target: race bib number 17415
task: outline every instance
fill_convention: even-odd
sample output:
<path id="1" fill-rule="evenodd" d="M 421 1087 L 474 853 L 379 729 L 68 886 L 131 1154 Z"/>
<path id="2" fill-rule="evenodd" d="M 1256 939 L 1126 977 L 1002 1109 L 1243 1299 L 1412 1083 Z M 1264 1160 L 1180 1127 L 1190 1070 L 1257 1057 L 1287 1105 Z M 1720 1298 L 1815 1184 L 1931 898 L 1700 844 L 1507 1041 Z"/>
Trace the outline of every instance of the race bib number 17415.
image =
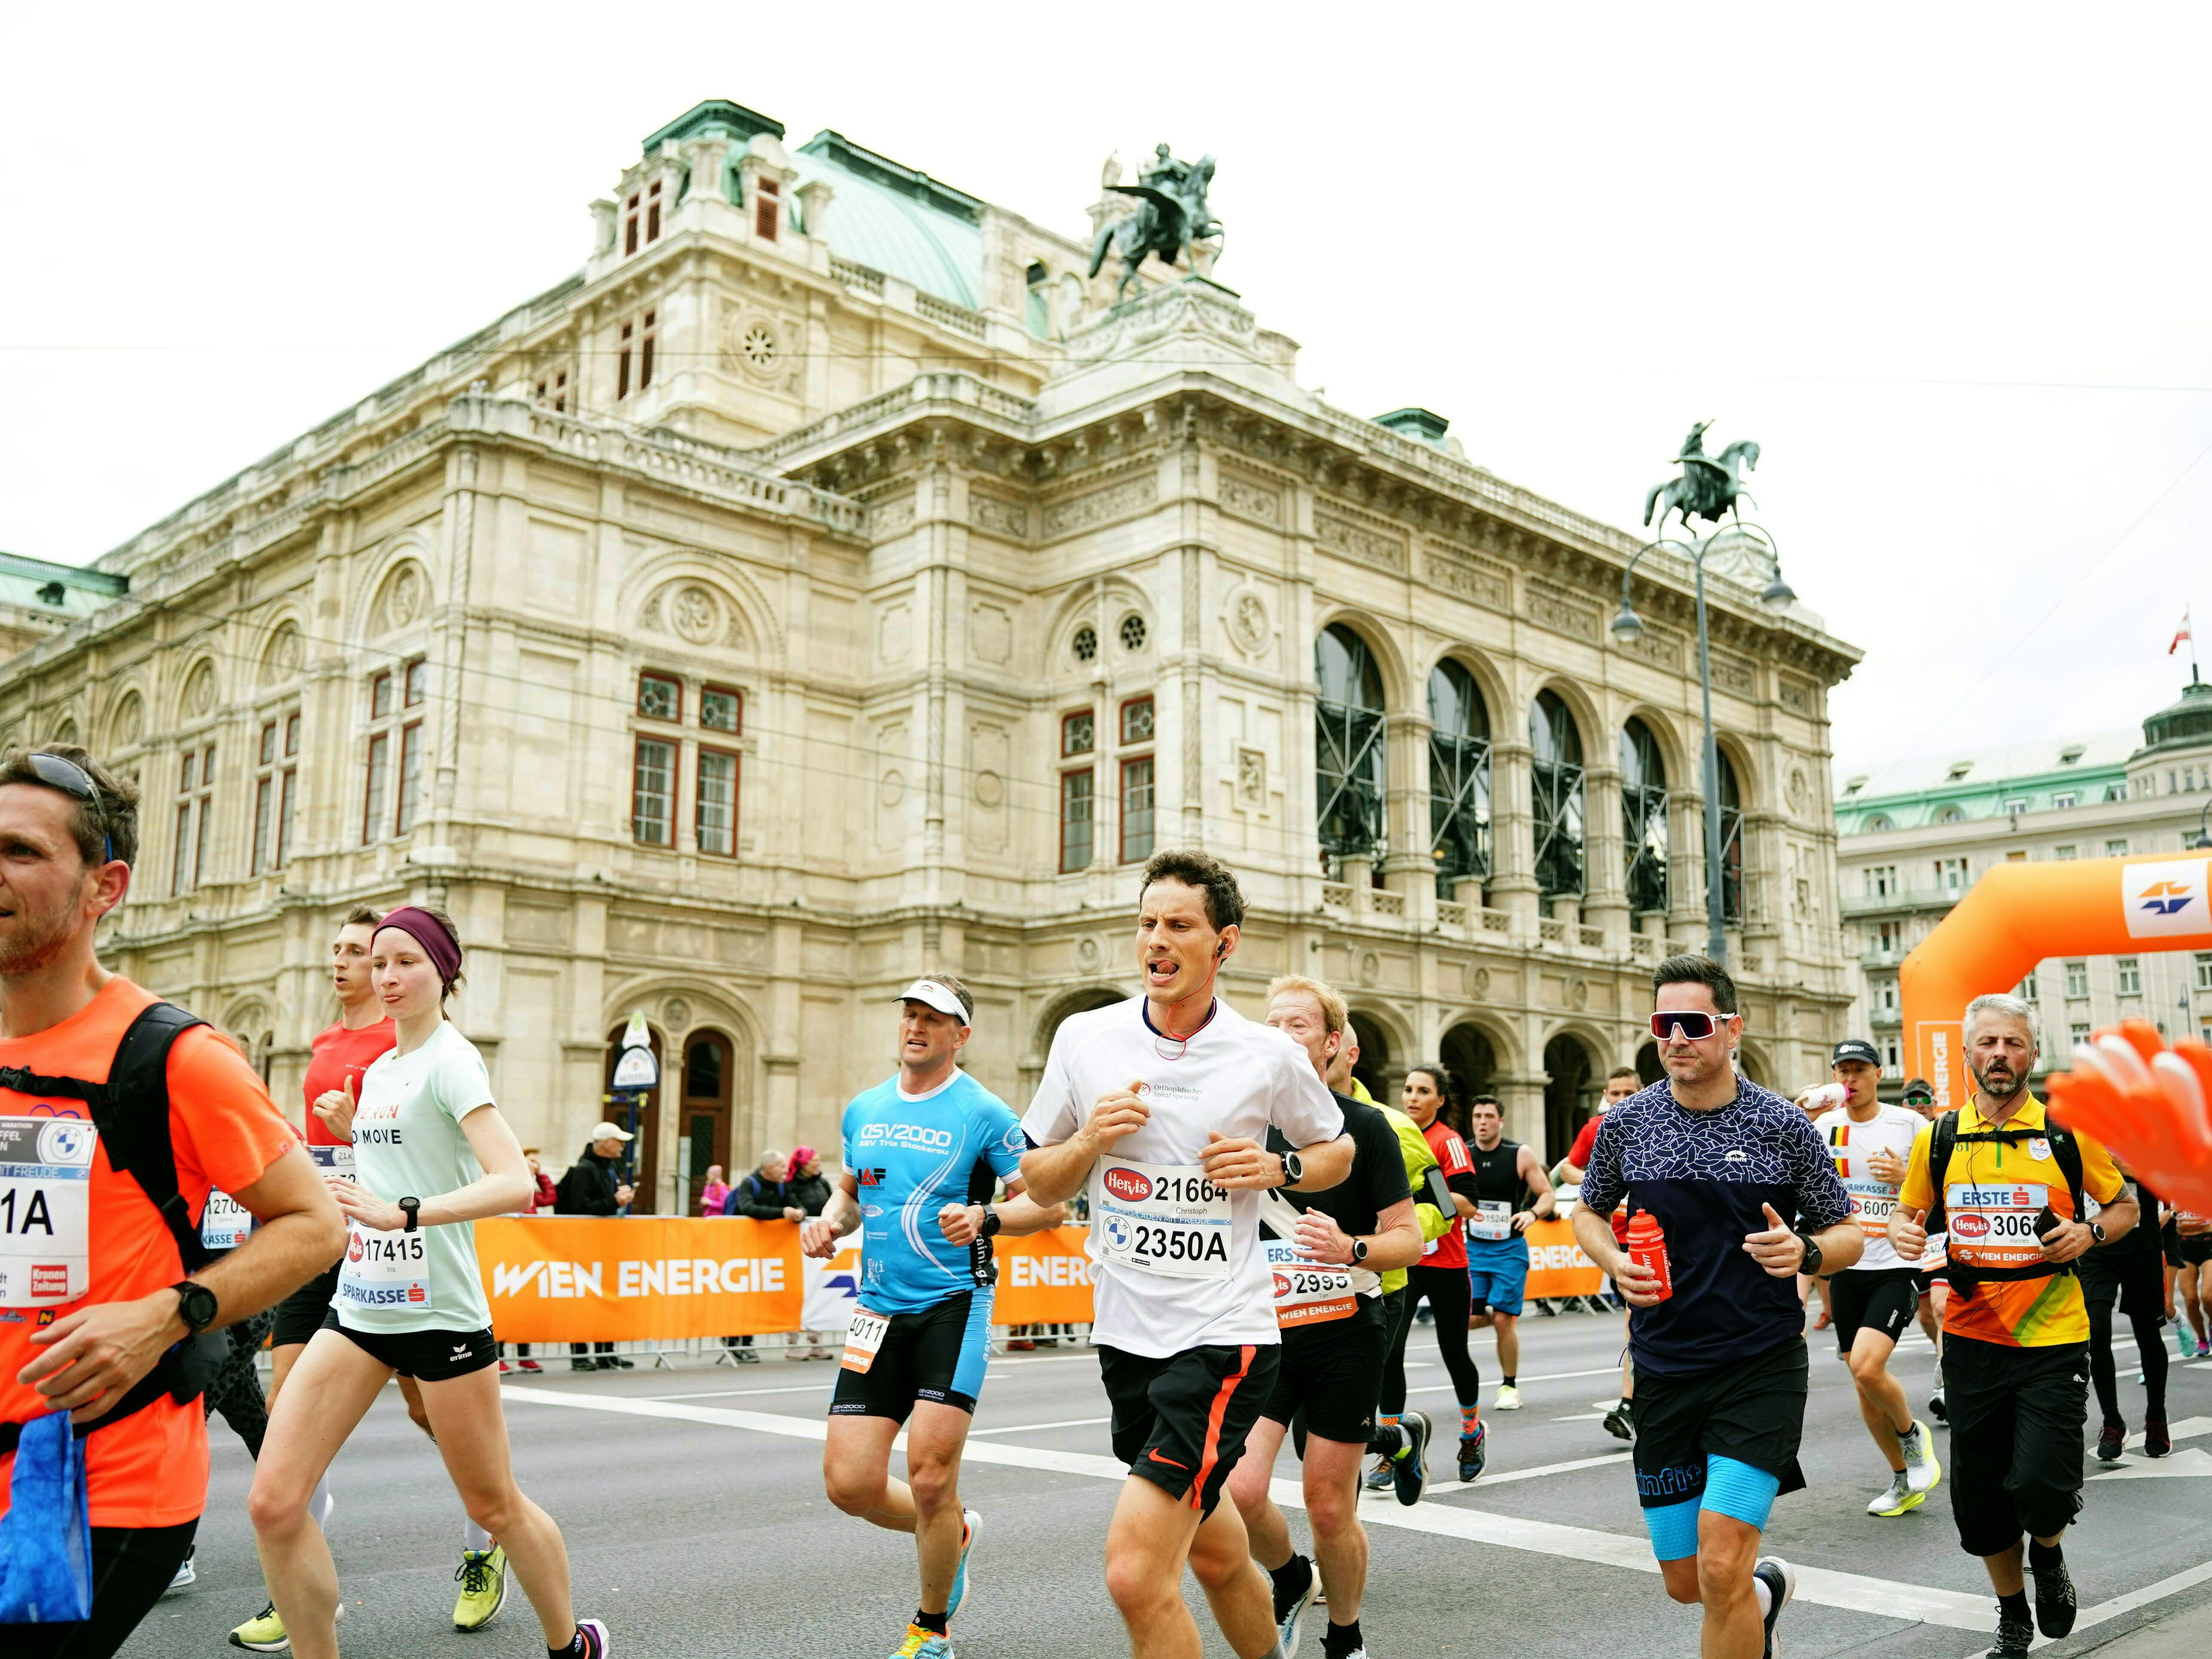
<path id="1" fill-rule="evenodd" d="M 82 1297 L 89 1290 L 89 1188 L 98 1133 L 92 1124 L 79 1119 L 0 1117 L 0 1308 L 51 1307 Z"/>

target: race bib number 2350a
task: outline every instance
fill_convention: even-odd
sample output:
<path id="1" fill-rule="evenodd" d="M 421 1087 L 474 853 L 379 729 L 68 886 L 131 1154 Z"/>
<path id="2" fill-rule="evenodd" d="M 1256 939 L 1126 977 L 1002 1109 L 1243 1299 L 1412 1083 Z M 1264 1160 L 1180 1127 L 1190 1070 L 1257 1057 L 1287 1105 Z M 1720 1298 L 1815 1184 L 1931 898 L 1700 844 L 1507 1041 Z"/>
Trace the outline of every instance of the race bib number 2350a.
<path id="1" fill-rule="evenodd" d="M 0 1308 L 53 1307 L 82 1297 L 89 1289 L 89 1228 L 91 1176 L 98 1138 L 94 1126 L 80 1119 L 0 1117 Z"/>
<path id="2" fill-rule="evenodd" d="M 1220 1278 L 1230 1273 L 1231 1197 L 1229 1191 L 1206 1179 L 1202 1166 L 1155 1164 L 1110 1158 L 1103 1160 L 1093 1185 L 1093 1224 L 1089 1249 L 1097 1261 L 1173 1277 Z"/>

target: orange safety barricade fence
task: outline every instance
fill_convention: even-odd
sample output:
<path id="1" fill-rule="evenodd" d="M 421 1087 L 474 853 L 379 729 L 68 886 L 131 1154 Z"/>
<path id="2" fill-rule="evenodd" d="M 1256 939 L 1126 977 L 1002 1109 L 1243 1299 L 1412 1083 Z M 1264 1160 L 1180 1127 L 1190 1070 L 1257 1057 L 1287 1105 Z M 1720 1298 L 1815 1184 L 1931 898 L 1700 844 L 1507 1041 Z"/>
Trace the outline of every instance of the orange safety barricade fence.
<path id="1" fill-rule="evenodd" d="M 490 1218 L 475 1223 L 476 1249 L 495 1334 L 503 1342 L 653 1340 L 788 1332 L 800 1327 L 803 1278 L 796 1223 L 735 1218 L 552 1217 Z"/>
<path id="2" fill-rule="evenodd" d="M 1524 1296 L 1530 1300 L 1601 1295 L 1605 1286 L 1604 1273 L 1575 1242 L 1571 1224 L 1564 1219 L 1532 1221 L 1524 1231 L 1530 1252 L 1530 1265 Z"/>
<path id="3" fill-rule="evenodd" d="M 992 1323 L 1001 1326 L 1046 1323 L 1086 1323 L 1093 1321 L 1092 1267 L 1085 1253 L 1088 1227 L 1066 1226 L 1018 1237 L 1000 1237 L 994 1241 L 997 1278 Z"/>

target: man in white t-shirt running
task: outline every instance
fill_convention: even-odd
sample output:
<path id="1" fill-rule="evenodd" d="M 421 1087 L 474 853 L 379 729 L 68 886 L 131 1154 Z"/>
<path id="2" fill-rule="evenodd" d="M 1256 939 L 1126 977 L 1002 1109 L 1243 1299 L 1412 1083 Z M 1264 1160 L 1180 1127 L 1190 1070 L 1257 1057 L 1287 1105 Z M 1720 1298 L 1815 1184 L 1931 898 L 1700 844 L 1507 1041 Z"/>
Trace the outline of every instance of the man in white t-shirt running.
<path id="1" fill-rule="evenodd" d="M 1912 1323 L 1925 1281 L 1918 1265 L 1901 1260 L 1888 1241 L 1888 1224 L 1922 1118 L 1905 1107 L 1882 1104 L 1875 1092 L 1882 1073 L 1878 1051 L 1866 1038 L 1847 1038 L 1836 1044 L 1832 1054 L 1832 1078 L 1846 1091 L 1844 1103 L 1816 1117 L 1814 1126 L 1827 1144 L 1865 1237 L 1859 1261 L 1828 1279 L 1828 1297 L 1840 1353 L 1852 1370 L 1863 1420 L 1892 1471 L 1890 1484 L 1866 1506 L 1870 1515 L 1893 1518 L 1921 1504 L 1942 1476 L 1929 1425 L 1912 1418 L 1903 1387 L 1887 1368 L 1899 1336 Z"/>
<path id="2" fill-rule="evenodd" d="M 1238 943 L 1243 904 L 1234 875 L 1204 853 L 1157 854 L 1142 872 L 1137 945 L 1145 991 L 1129 1000 L 1068 1018 L 1055 1033 L 1044 1075 L 1022 1127 L 1033 1146 L 1021 1166 L 1033 1202 L 1054 1206 L 1089 1186 L 1091 1255 L 1099 1267 L 1092 1336 L 1111 1407 L 1114 1454 L 1131 1468 L 1109 1528 L 1106 1584 L 1126 1623 L 1135 1659 L 1199 1659 L 1201 1639 L 1180 1593 L 1186 1563 L 1204 1589 L 1218 1626 L 1239 1659 L 1264 1659 L 1280 1651 L 1269 1581 L 1254 1563 L 1237 1508 L 1218 1501 L 1273 1384 L 1280 1345 L 1270 1273 L 1260 1244 L 1261 1194 L 1271 1188 L 1322 1191 L 1346 1177 L 1354 1152 L 1340 1112 L 1301 1048 L 1214 998 L 1214 980 Z M 1297 1150 L 1280 1155 L 1264 1148 L 1271 1127 Z"/>

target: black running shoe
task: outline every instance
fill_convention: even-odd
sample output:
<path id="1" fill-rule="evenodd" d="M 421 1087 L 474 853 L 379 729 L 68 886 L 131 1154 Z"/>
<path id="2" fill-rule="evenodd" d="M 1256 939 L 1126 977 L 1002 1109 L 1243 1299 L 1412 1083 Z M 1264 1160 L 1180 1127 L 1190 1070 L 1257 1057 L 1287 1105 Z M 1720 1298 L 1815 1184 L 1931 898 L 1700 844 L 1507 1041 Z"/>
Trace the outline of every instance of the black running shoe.
<path id="1" fill-rule="evenodd" d="M 2027 1620 L 2014 1621 L 2007 1618 L 2000 1602 L 1996 1637 L 1991 1647 L 1987 1650 L 1984 1659 L 2027 1659 L 2035 1635 L 2034 1625 Z"/>
<path id="2" fill-rule="evenodd" d="M 2108 1463 L 2119 1462 L 2123 1453 L 2126 1432 L 2125 1423 L 2107 1419 L 2102 1425 L 2096 1449 L 2096 1455 L 2099 1461 Z"/>
<path id="3" fill-rule="evenodd" d="M 1602 1425 L 1616 1439 L 1633 1443 L 1632 1401 L 1624 1400 L 1604 1414 Z"/>
<path id="4" fill-rule="evenodd" d="M 1775 1636 L 1778 1617 L 1794 1595 L 1795 1578 L 1794 1569 L 1779 1557 L 1763 1557 L 1755 1565 L 1754 1577 L 1765 1583 L 1769 1589 L 1769 1607 L 1764 1618 L 1764 1659 L 1777 1659 L 1778 1646 Z"/>
<path id="5" fill-rule="evenodd" d="M 1431 1419 L 1420 1411 L 1409 1411 L 1402 1414 L 1399 1426 L 1409 1443 L 1407 1449 L 1390 1464 L 1396 1501 L 1407 1507 L 1419 1504 L 1425 1492 L 1427 1475 L 1426 1452 L 1432 1432 Z M 1289 1643 L 1285 1643 L 1285 1653 L 1291 1651 Z"/>
<path id="6" fill-rule="evenodd" d="M 1318 1576 L 1310 1559 L 1294 1555 L 1293 1562 L 1304 1567 L 1304 1589 L 1288 1596 L 1278 1590 L 1273 1594 L 1274 1616 L 1278 1626 L 1280 1651 L 1288 1656 L 1297 1651 L 1302 1620 L 1313 1603 L 1319 1587 Z"/>
<path id="7" fill-rule="evenodd" d="M 2045 1566 L 2036 1566 L 2030 1557 L 2029 1571 L 2034 1584 L 2035 1622 L 2045 1638 L 2055 1640 L 2067 1636 L 2075 1626 L 2077 1611 L 2075 1589 L 2063 1556 Z"/>
<path id="8" fill-rule="evenodd" d="M 2169 1425 L 2163 1412 L 2146 1417 L 2142 1450 L 2145 1456 L 2153 1459 L 2162 1458 L 2172 1454 L 2172 1444 Z"/>
<path id="9" fill-rule="evenodd" d="M 1948 1408 L 1943 1388 L 1939 1383 L 1932 1391 L 1927 1405 L 1929 1416 L 1937 1425 L 1948 1426 Z"/>
<path id="10" fill-rule="evenodd" d="M 1458 1444 L 1457 1472 L 1462 1483 L 1471 1483 L 1479 1478 L 1486 1465 L 1487 1453 L 1487 1425 L 1479 1423 L 1474 1435 L 1462 1435 Z"/>

